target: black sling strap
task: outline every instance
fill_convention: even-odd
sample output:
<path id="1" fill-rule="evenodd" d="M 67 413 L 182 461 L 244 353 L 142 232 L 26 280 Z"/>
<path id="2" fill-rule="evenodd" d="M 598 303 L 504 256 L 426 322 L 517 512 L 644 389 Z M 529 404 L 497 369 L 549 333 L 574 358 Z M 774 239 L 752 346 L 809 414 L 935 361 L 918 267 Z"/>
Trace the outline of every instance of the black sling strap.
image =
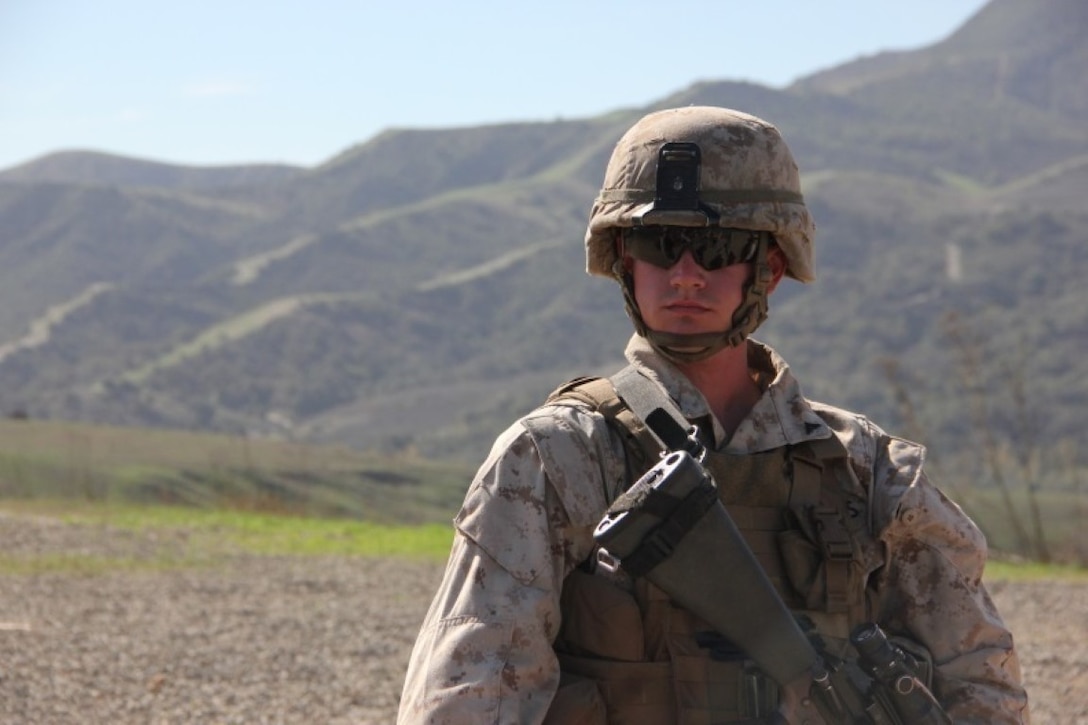
<path id="1" fill-rule="evenodd" d="M 685 448 L 692 425 L 684 416 L 672 400 L 665 394 L 659 386 L 633 365 L 629 365 L 610 378 L 618 395 L 637 417 L 643 421 L 661 444 L 663 449 L 671 451 Z"/>

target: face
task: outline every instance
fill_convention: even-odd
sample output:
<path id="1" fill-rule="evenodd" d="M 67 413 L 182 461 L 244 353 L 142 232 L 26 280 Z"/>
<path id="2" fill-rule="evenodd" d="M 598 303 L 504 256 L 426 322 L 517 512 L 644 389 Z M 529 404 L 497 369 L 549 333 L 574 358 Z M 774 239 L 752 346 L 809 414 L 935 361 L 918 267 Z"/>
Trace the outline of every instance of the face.
<path id="1" fill-rule="evenodd" d="M 629 257 L 627 263 L 633 276 L 635 298 L 644 321 L 649 328 L 661 332 L 688 334 L 717 332 L 731 328 L 733 314 L 742 301 L 743 287 L 751 270 L 751 264 L 746 263 L 731 265 L 712 271 L 705 270 L 695 262 L 690 251 L 685 251 L 677 263 L 667 270 Z"/>
<path id="2" fill-rule="evenodd" d="M 691 252 L 686 250 L 675 264 L 666 269 L 624 254 L 624 264 L 633 276 L 635 298 L 644 321 L 649 328 L 656 331 L 679 334 L 691 334 L 720 332 L 731 328 L 733 314 L 743 301 L 744 286 L 752 272 L 752 263 L 733 264 L 714 270 L 706 270 L 696 262 Z M 785 259 L 780 249 L 772 245 L 767 257 L 773 274 L 768 292 L 774 289 L 785 270 Z"/>

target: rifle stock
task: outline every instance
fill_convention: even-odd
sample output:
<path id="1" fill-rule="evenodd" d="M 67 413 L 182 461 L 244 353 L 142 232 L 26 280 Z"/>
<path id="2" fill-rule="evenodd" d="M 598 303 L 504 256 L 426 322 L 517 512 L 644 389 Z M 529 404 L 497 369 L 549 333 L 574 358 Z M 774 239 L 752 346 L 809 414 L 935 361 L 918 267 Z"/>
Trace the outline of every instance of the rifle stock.
<path id="1" fill-rule="evenodd" d="M 785 691 L 804 677 L 812 677 L 809 694 L 826 722 L 890 724 L 925 723 L 940 725 L 951 722 L 928 690 L 908 669 L 901 654 L 874 623 L 854 633 L 865 672 L 858 668 L 848 672 L 843 661 L 828 659 L 815 648 L 773 586 L 719 498 L 716 485 L 704 467 L 689 451 L 700 453 L 694 446 L 666 455 L 611 506 L 593 534 L 603 550 L 603 561 L 613 560 L 633 577 L 643 576 L 738 647 Z"/>
<path id="2" fill-rule="evenodd" d="M 812 670 L 819 660 L 817 653 L 776 591 L 724 507 L 717 500 L 716 488 L 702 465 L 682 450 L 666 457 L 630 489 L 637 495 L 656 500 L 651 514 L 649 506 L 607 514 L 594 532 L 598 543 L 632 574 L 630 563 L 662 554 L 661 561 L 646 571 L 645 576 L 682 606 L 714 627 L 719 633 L 744 650 L 771 677 L 782 687 Z M 702 495 L 708 499 L 701 516 L 696 513 L 691 528 L 670 537 L 672 516 L 683 511 L 684 501 L 692 501 Z M 714 575 L 710 577 L 708 563 L 712 563 Z"/>

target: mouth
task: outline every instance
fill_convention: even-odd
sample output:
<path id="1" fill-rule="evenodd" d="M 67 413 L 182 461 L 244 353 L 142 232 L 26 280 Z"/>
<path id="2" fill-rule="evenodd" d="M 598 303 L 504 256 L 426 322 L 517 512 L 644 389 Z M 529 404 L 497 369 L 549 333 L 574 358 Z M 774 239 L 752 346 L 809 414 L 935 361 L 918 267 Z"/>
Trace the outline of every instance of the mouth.
<path id="1" fill-rule="evenodd" d="M 692 300 L 678 300 L 665 305 L 664 309 L 675 314 L 697 314 L 711 311 L 709 307 Z"/>

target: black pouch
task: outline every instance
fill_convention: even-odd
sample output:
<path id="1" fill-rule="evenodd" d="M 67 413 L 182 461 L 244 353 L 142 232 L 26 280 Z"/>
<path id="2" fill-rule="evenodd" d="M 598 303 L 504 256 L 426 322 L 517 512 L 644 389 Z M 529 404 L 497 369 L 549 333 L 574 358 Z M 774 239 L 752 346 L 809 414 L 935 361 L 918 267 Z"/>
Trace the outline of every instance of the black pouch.
<path id="1" fill-rule="evenodd" d="M 778 533 L 776 537 L 786 580 L 806 609 L 814 610 L 822 608 L 826 594 L 823 575 L 824 563 L 821 548 L 807 529 L 811 528 L 805 519 L 804 512 L 790 511 L 788 515 L 790 527 Z"/>
<path id="2" fill-rule="evenodd" d="M 645 659 L 642 613 L 634 595 L 604 577 L 575 568 L 566 578 L 561 596 L 561 605 L 564 617 L 556 645 L 557 649 L 576 655 L 631 662 L 639 662 Z"/>

